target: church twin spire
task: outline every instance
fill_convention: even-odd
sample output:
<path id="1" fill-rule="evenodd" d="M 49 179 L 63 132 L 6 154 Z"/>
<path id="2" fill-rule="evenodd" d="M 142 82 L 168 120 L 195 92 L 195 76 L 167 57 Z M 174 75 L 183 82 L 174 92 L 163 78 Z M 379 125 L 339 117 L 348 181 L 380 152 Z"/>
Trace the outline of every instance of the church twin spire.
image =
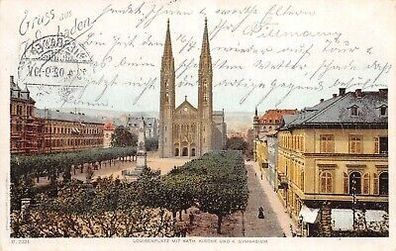
<path id="1" fill-rule="evenodd" d="M 166 37 L 165 41 L 163 57 L 166 58 L 172 58 L 172 47 L 171 43 L 170 26 L 170 22 L 168 18 L 167 22 L 167 26 Z"/>
<path id="2" fill-rule="evenodd" d="M 207 18 L 205 18 L 205 24 L 203 36 L 202 46 L 201 53 L 201 58 L 202 56 L 206 57 L 210 57 L 209 40 L 208 35 L 207 22 Z"/>

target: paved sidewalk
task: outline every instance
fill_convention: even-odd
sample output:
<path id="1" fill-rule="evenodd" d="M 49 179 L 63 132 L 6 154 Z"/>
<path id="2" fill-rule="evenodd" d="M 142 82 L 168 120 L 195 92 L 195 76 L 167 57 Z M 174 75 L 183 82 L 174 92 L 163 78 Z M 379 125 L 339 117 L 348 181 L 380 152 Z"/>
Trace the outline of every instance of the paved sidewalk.
<path id="1" fill-rule="evenodd" d="M 275 212 L 277 219 L 278 222 L 283 232 L 284 233 L 285 233 L 287 237 L 292 237 L 292 235 L 290 229 L 290 224 L 292 224 L 294 232 L 295 230 L 296 232 L 297 226 L 293 222 L 289 216 L 285 211 L 285 209 L 276 192 L 274 192 L 272 187 L 268 181 L 264 178 L 260 181 L 260 172 L 259 167 L 257 163 L 252 161 L 250 161 L 245 163 L 247 164 L 245 165 L 253 167 L 251 168 L 256 172 L 256 176 L 255 176 L 260 184 L 262 189 L 264 192 L 271 207 L 273 212 Z"/>

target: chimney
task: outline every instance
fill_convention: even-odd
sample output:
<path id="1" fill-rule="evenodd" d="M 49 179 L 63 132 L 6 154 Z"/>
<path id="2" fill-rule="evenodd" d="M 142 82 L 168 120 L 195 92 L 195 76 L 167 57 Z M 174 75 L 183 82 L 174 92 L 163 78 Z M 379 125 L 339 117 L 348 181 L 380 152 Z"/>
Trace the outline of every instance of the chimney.
<path id="1" fill-rule="evenodd" d="M 14 76 L 12 74 L 10 77 L 10 83 L 13 84 L 14 82 Z"/>
<path id="2" fill-rule="evenodd" d="M 388 93 L 388 89 L 386 88 L 384 89 L 379 89 L 379 95 L 383 97 L 387 97 Z"/>
<path id="3" fill-rule="evenodd" d="M 355 95 L 357 98 L 361 98 L 362 96 L 362 90 L 360 89 L 356 89 L 355 91 Z"/>
<path id="4" fill-rule="evenodd" d="M 333 98 L 337 97 L 337 94 L 333 94 Z"/>
<path id="5" fill-rule="evenodd" d="M 345 95 L 346 91 L 346 88 L 339 88 L 339 95 L 341 96 Z"/>
<path id="6" fill-rule="evenodd" d="M 321 103 L 325 100 L 323 99 L 324 98 L 320 99 L 320 103 Z"/>

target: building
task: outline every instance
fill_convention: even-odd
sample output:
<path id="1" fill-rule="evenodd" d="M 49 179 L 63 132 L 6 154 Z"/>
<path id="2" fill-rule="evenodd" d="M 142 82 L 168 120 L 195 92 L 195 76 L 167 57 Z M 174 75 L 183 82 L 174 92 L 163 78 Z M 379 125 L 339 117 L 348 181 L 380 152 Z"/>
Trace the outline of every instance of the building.
<path id="1" fill-rule="evenodd" d="M 345 93 L 345 88 L 340 88 L 338 95 L 334 94 L 332 98 L 327 100 L 321 100 L 319 104 L 305 109 L 298 114 L 284 117 L 284 125 L 278 133 L 279 146 L 277 171 L 280 197 L 288 211 L 294 220 L 308 223 L 308 229 L 315 226 L 319 209 L 325 202 L 332 211 L 331 220 L 336 223 L 332 228 L 336 228 L 337 222 L 343 221 L 337 210 L 349 210 L 350 219 L 355 216 L 355 210 L 388 210 L 388 106 L 387 89 L 381 89 L 377 92 L 364 92 L 358 89 L 354 92 Z"/>
<path id="2" fill-rule="evenodd" d="M 35 101 L 30 96 L 30 92 L 26 85 L 22 91 L 18 84 L 14 82 L 14 77 L 10 75 L 10 133 L 11 131 L 10 140 L 10 150 L 11 154 L 31 154 L 40 153 L 42 150 L 42 136 L 41 132 L 40 121 L 35 118 L 34 109 Z"/>
<path id="3" fill-rule="evenodd" d="M 160 110 L 159 133 L 159 151 L 160 157 L 185 156 L 191 157 L 201 155 L 212 150 L 223 149 L 226 132 L 225 133 L 224 113 L 218 112 L 213 112 L 212 73 L 212 65 L 209 44 L 207 25 L 206 19 L 205 23 L 198 75 L 198 108 L 196 108 L 188 101 L 186 96 L 184 101 L 177 107 L 175 107 L 175 75 L 174 60 L 172 50 L 169 24 L 168 20 L 164 50 L 162 58 L 160 88 Z"/>
<path id="4" fill-rule="evenodd" d="M 158 138 L 158 127 L 157 118 L 153 117 L 144 117 L 144 120 L 146 124 L 145 127 L 145 132 L 146 138 Z M 125 125 L 130 131 L 136 135 L 138 135 L 140 130 L 139 125 L 140 125 L 142 120 L 142 116 L 128 116 L 127 118 L 126 125 Z"/>
<path id="5" fill-rule="evenodd" d="M 261 179 L 266 178 L 272 187 L 274 191 L 278 191 L 278 178 L 276 169 L 277 165 L 278 143 L 277 133 L 278 132 L 274 131 L 268 134 L 260 139 L 258 138 L 254 140 L 254 161 L 256 161 L 260 167 Z"/>
<path id="6" fill-rule="evenodd" d="M 103 131 L 104 138 L 103 142 L 103 146 L 104 148 L 108 148 L 111 147 L 112 137 L 112 136 L 114 133 L 115 129 L 114 125 L 110 122 L 108 122 L 104 124 Z"/>
<path id="7" fill-rule="evenodd" d="M 258 111 L 256 107 L 255 111 L 255 115 L 253 119 L 253 128 L 255 133 L 255 137 L 260 137 L 267 134 L 268 133 L 275 131 L 278 129 L 282 126 L 282 119 L 284 115 L 293 115 L 297 113 L 297 109 L 271 109 L 266 111 L 265 114 L 260 117 L 258 114 Z"/>
<path id="8" fill-rule="evenodd" d="M 82 113 L 75 113 L 71 112 L 69 113 L 61 112 L 58 110 L 55 111 L 46 109 L 36 109 L 35 113 L 42 126 L 43 142 L 43 153 L 64 152 L 75 151 L 94 148 L 102 148 L 104 143 L 104 138 L 103 131 L 104 123 L 99 119 L 87 116 Z"/>

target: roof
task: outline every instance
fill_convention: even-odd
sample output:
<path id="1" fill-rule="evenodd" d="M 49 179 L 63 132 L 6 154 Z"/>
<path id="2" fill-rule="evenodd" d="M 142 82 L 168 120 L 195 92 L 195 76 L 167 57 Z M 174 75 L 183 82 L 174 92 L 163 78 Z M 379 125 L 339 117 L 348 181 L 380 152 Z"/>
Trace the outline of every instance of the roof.
<path id="1" fill-rule="evenodd" d="M 221 111 L 213 111 L 212 116 L 224 116 L 224 111 L 223 110 Z"/>
<path id="2" fill-rule="evenodd" d="M 194 111 L 197 112 L 197 108 L 196 108 L 190 103 L 186 100 L 182 102 L 175 110 L 175 114 L 180 110 L 183 108 L 185 108 L 185 107 Z"/>
<path id="3" fill-rule="evenodd" d="M 30 92 L 28 89 L 26 83 L 24 88 L 22 91 L 18 84 L 14 82 L 14 77 L 12 76 L 10 76 L 10 99 L 23 102 L 35 103 L 35 102 L 30 96 Z M 26 95 L 21 95 L 24 94 Z"/>
<path id="4" fill-rule="evenodd" d="M 333 96 L 331 99 L 325 100 L 314 106 L 305 108 L 296 115 L 290 116 L 284 116 L 284 125 L 280 130 L 285 130 L 294 128 L 313 127 L 345 127 L 368 126 L 374 127 L 387 128 L 388 119 L 387 115 L 383 116 L 380 115 L 380 107 L 387 107 L 388 102 L 387 91 L 383 92 L 376 92 L 372 91 L 368 92 L 361 92 L 359 88 L 356 92 L 349 92 L 345 94 L 337 96 Z M 357 115 L 353 115 L 350 110 L 355 106 L 357 109 Z"/>
<path id="5" fill-rule="evenodd" d="M 259 119 L 260 123 L 265 124 L 269 123 L 274 124 L 279 124 L 281 121 L 283 116 L 286 115 L 292 115 L 297 113 L 297 109 L 269 109 L 271 110 L 267 110 L 264 115 L 262 115 Z"/>
<path id="6" fill-rule="evenodd" d="M 38 118 L 50 120 L 68 121 L 75 122 L 82 122 L 89 123 L 104 124 L 104 122 L 99 118 L 87 116 L 83 114 L 68 113 L 55 111 L 47 109 L 37 109 L 36 107 L 35 113 Z"/>
<path id="7" fill-rule="evenodd" d="M 114 126 L 113 123 L 109 122 L 106 122 L 104 125 L 104 130 L 114 130 Z"/>
<path id="8" fill-rule="evenodd" d="M 129 116 L 127 120 L 127 124 L 125 125 L 134 127 L 138 126 L 139 128 L 140 124 L 141 120 L 142 120 L 142 116 L 138 117 L 137 116 L 133 117 Z M 154 117 L 143 117 L 146 124 L 146 126 L 151 127 L 155 125 L 153 124 L 156 124 L 157 119 Z"/>

